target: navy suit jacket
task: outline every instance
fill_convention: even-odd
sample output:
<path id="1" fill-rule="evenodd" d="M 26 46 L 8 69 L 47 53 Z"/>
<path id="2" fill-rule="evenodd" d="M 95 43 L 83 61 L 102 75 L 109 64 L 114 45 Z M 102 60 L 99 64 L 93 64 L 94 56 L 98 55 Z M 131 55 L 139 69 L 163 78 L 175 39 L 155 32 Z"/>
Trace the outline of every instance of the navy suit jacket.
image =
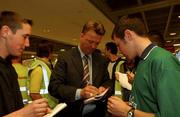
<path id="1" fill-rule="evenodd" d="M 77 88 L 82 88 L 83 70 L 83 65 L 80 53 L 77 47 L 68 51 L 60 53 L 58 57 L 58 61 L 56 64 L 51 76 L 49 87 L 49 91 L 51 95 L 57 98 L 61 102 L 65 102 L 69 105 L 68 106 L 64 111 L 65 111 L 63 115 L 64 117 L 67 116 L 74 116 L 78 114 L 80 114 L 77 116 L 80 116 L 82 105 L 83 100 L 75 100 L 75 96 Z M 98 88 L 98 87 L 102 86 L 107 87 L 112 86 L 112 82 L 109 78 L 109 75 L 107 69 L 107 62 L 105 58 L 101 55 L 98 53 L 94 52 L 93 54 L 92 52 L 92 85 Z"/>

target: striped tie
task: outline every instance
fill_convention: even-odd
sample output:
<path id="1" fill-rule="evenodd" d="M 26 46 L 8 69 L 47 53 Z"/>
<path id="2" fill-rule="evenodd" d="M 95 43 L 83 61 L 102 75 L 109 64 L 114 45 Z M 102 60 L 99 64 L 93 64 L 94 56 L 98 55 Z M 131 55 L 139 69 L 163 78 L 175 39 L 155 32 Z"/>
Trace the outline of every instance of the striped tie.
<path id="1" fill-rule="evenodd" d="M 83 59 L 84 63 L 83 66 L 84 70 L 82 83 L 83 87 L 84 87 L 89 84 L 90 84 L 90 77 L 89 68 L 88 61 L 88 57 L 86 54 L 84 57 L 83 55 Z"/>

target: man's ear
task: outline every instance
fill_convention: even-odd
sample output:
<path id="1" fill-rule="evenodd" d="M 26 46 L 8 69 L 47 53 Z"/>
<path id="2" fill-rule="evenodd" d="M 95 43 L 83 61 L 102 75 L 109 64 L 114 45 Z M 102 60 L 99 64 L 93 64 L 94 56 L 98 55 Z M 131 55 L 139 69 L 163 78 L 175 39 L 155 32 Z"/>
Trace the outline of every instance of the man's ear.
<path id="1" fill-rule="evenodd" d="M 132 36 L 132 31 L 128 29 L 127 28 L 124 32 L 124 39 L 127 41 L 131 41 L 133 39 Z"/>
<path id="2" fill-rule="evenodd" d="M 6 38 L 10 30 L 11 29 L 7 26 L 6 25 L 2 26 L 2 27 L 0 32 L 2 37 Z"/>

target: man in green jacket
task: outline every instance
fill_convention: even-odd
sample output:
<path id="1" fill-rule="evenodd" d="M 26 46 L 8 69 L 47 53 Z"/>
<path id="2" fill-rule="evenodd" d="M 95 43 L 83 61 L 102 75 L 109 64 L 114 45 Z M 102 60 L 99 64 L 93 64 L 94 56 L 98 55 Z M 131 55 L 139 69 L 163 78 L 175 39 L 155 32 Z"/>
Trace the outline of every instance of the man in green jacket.
<path id="1" fill-rule="evenodd" d="M 128 104 L 124 102 L 120 99 L 114 96 L 110 97 L 108 100 L 108 111 L 114 115 L 118 116 L 129 117 L 180 117 L 180 91 L 179 93 L 180 85 L 179 86 L 180 78 L 180 63 L 177 58 L 167 51 L 151 43 L 147 35 L 144 24 L 139 18 L 133 17 L 123 16 L 115 27 L 112 35 L 113 39 L 117 44 L 120 50 L 127 58 L 132 59 L 137 56 L 141 58 L 138 64 L 133 84 L 131 97 Z"/>

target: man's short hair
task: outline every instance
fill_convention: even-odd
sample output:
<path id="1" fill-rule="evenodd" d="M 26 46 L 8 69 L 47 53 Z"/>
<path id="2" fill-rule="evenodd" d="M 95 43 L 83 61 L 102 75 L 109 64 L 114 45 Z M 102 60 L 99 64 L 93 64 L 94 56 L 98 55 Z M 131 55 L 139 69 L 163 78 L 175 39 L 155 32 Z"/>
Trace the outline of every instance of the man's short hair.
<path id="1" fill-rule="evenodd" d="M 153 43 L 157 44 L 158 46 L 163 47 L 165 42 L 163 35 L 158 31 L 154 31 L 156 30 L 148 32 L 148 36 L 149 38 L 152 42 Z"/>
<path id="2" fill-rule="evenodd" d="M 17 30 L 17 29 L 21 29 L 22 27 L 22 23 L 26 23 L 30 25 L 34 24 L 32 22 L 32 20 L 28 19 L 24 19 L 20 17 L 20 15 L 15 12 L 11 11 L 2 11 L 0 14 L 0 29 L 4 26 L 6 25 L 7 26 L 11 29 L 14 34 Z"/>
<path id="3" fill-rule="evenodd" d="M 111 53 L 116 55 L 118 51 L 116 44 L 112 42 L 107 42 L 109 43 L 105 43 L 107 44 L 105 45 L 107 50 L 110 50 Z"/>
<path id="4" fill-rule="evenodd" d="M 42 40 L 37 46 L 37 56 L 40 57 L 49 57 L 50 53 L 54 52 L 53 51 L 53 45 L 49 42 L 46 40 Z"/>
<path id="5" fill-rule="evenodd" d="M 83 26 L 82 33 L 85 33 L 91 30 L 96 32 L 96 34 L 101 35 L 103 36 L 105 33 L 105 29 L 102 23 L 98 22 L 89 21 Z"/>
<path id="6" fill-rule="evenodd" d="M 125 37 L 124 32 L 127 28 L 128 29 L 135 32 L 136 34 L 140 36 L 145 37 L 147 36 L 147 32 L 145 26 L 143 22 L 140 18 L 133 16 L 122 16 L 117 24 L 116 24 L 114 29 L 112 33 L 112 40 L 114 36 L 118 37 L 119 38 L 124 39 L 124 35 Z"/>

